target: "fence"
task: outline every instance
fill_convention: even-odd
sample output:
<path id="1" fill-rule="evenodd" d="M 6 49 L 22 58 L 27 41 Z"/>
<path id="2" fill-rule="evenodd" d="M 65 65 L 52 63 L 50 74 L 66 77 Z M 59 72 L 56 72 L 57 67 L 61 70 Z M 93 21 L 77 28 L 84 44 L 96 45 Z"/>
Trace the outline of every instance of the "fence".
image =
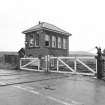
<path id="1" fill-rule="evenodd" d="M 50 72 L 65 73 L 79 74 L 88 75 L 95 75 L 97 72 L 97 59 L 96 61 L 95 57 L 52 57 L 48 55 L 48 56 L 40 58 L 42 59 L 36 58 L 21 58 L 20 61 L 20 69 L 29 70 L 36 71 L 40 71 L 44 72 L 42 71 Z"/>
<path id="2" fill-rule="evenodd" d="M 102 65 L 102 78 L 105 78 L 105 56 L 102 56 L 102 63 L 101 61 Z"/>

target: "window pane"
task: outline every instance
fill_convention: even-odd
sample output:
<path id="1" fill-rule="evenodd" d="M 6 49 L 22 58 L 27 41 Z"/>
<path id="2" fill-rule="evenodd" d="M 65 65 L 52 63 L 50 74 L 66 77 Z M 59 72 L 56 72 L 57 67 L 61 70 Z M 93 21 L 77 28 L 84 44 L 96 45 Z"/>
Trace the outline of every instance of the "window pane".
<path id="1" fill-rule="evenodd" d="M 56 37 L 54 36 L 52 36 L 52 47 L 56 47 Z"/>
<path id="2" fill-rule="evenodd" d="M 49 35 L 46 34 L 45 37 L 45 41 L 49 41 Z"/>
<path id="3" fill-rule="evenodd" d="M 35 46 L 39 46 L 39 34 L 36 34 Z"/>
<path id="4" fill-rule="evenodd" d="M 45 46 L 49 46 L 49 42 L 47 41 L 45 41 Z"/>
<path id="5" fill-rule="evenodd" d="M 49 35 L 46 34 L 45 37 L 45 46 L 50 46 L 50 39 Z"/>
<path id="6" fill-rule="evenodd" d="M 58 37 L 58 48 L 61 48 L 61 39 L 62 38 Z"/>
<path id="7" fill-rule="evenodd" d="M 67 46 L 68 42 L 67 39 L 64 38 L 63 41 L 63 48 L 66 49 L 67 49 L 67 48 L 68 44 Z"/>
<path id="8" fill-rule="evenodd" d="M 29 37 L 29 47 L 34 47 L 34 35 L 32 33 Z"/>
<path id="9" fill-rule="evenodd" d="M 68 46 L 68 41 L 69 40 L 65 39 L 65 47 L 67 50 Z"/>
<path id="10" fill-rule="evenodd" d="M 67 39 L 63 38 L 63 48 L 66 49 L 66 40 Z"/>

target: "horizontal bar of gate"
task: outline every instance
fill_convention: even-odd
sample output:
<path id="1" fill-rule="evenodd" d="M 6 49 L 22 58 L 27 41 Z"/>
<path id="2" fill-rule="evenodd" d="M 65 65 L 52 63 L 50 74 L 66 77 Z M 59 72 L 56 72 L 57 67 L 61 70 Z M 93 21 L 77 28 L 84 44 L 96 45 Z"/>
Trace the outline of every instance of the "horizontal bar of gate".
<path id="1" fill-rule="evenodd" d="M 94 74 L 92 73 L 84 73 L 74 72 L 62 71 L 52 71 L 50 72 L 61 73 L 68 74 L 68 73 L 70 74 L 74 74 L 79 75 L 77 74 L 82 75 L 94 76 Z"/>
<path id="2" fill-rule="evenodd" d="M 25 68 L 21 68 L 22 70 L 31 71 L 38 71 L 42 72 L 44 71 L 39 69 L 37 70 L 38 69 L 33 69 L 27 68 L 23 67 Z"/>
<path id="3" fill-rule="evenodd" d="M 80 56 L 82 57 L 72 56 L 74 57 L 60 57 L 58 58 L 64 59 L 70 59 L 74 58 L 75 60 L 75 58 L 84 59 L 95 59 L 95 57 L 84 57 Z M 53 58 L 57 58 L 58 57 L 51 57 Z"/>

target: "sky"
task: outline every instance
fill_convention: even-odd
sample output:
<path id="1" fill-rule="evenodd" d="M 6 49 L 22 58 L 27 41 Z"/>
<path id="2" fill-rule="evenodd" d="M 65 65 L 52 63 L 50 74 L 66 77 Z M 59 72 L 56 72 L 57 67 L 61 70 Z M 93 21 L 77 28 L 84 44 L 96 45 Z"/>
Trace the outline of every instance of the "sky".
<path id="1" fill-rule="evenodd" d="M 21 32 L 35 25 L 37 25 L 39 21 L 43 22 L 47 22 L 56 26 L 72 34 L 72 35 L 69 39 L 69 46 L 70 46 L 69 50 L 72 51 L 83 51 L 96 52 L 95 46 L 101 47 L 103 50 L 105 47 L 105 0 L 0 0 L 0 51 L 17 51 L 21 48 L 24 47 L 25 35 Z"/>

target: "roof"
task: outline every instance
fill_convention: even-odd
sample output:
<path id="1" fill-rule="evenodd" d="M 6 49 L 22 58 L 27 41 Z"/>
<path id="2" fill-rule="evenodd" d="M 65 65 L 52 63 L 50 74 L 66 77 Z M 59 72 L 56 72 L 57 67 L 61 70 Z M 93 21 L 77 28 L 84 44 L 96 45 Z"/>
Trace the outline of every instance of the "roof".
<path id="1" fill-rule="evenodd" d="M 39 22 L 39 24 L 32 27 L 22 32 L 25 33 L 23 34 L 30 32 L 40 30 L 42 29 L 51 31 L 59 33 L 66 35 L 71 36 L 71 34 L 53 25 L 45 22 Z"/>

